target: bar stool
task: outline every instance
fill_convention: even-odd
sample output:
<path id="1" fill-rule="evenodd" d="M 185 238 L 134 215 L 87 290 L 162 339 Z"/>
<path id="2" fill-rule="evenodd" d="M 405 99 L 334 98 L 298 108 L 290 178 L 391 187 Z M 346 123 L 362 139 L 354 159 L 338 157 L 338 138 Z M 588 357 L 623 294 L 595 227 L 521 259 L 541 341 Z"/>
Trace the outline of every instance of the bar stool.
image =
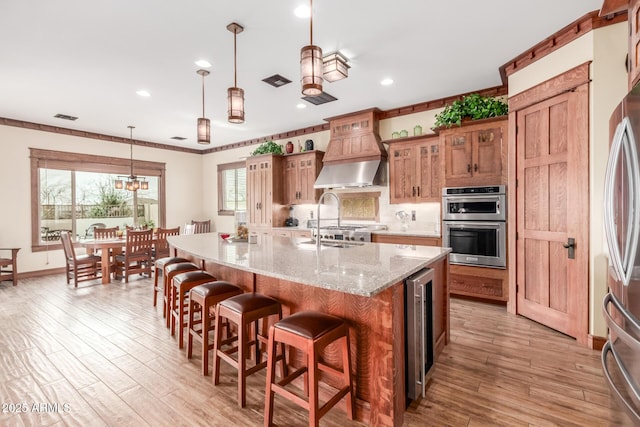
<path id="1" fill-rule="evenodd" d="M 178 263 L 166 265 L 164 269 L 164 280 L 165 284 L 164 295 L 165 312 L 164 316 L 166 319 L 166 327 L 170 329 L 171 323 L 171 314 L 172 304 L 171 306 L 172 283 L 173 277 L 184 272 L 200 270 L 200 268 L 195 264 L 191 262 L 180 262 Z"/>
<path id="2" fill-rule="evenodd" d="M 191 359 L 194 339 L 201 343 L 202 349 L 202 375 L 208 376 L 208 353 L 213 347 L 213 342 L 209 344 L 209 331 L 214 330 L 215 305 L 226 299 L 244 293 L 241 288 L 227 281 L 216 281 L 196 286 L 189 291 L 189 303 L 187 327 L 188 332 L 187 339 L 187 358 Z M 200 310 L 200 321 L 196 321 L 194 314 Z M 199 329 L 197 327 L 198 323 L 201 325 Z"/>
<path id="3" fill-rule="evenodd" d="M 154 287 L 153 302 L 153 306 L 156 307 L 157 303 L 157 295 L 161 290 L 166 293 L 167 285 L 164 279 L 165 278 L 164 271 L 165 266 L 181 262 L 189 262 L 189 260 L 181 257 L 164 257 L 157 259 L 154 263 Z M 166 317 L 166 306 L 168 300 L 164 299 L 163 304 L 163 317 Z M 162 290 L 158 285 L 158 279 L 161 274 L 163 278 L 163 285 Z"/>
<path id="4" fill-rule="evenodd" d="M 185 300 L 188 299 L 189 291 L 194 287 L 208 282 L 212 282 L 217 280 L 213 275 L 205 271 L 199 270 L 195 271 L 190 271 L 178 274 L 173 277 L 171 288 L 171 335 L 174 336 L 177 328 L 178 330 L 178 345 L 181 350 L 184 345 L 184 329 L 186 326 L 185 315 L 188 314 L 188 305 Z"/>
<path id="5" fill-rule="evenodd" d="M 309 411 L 309 426 L 318 426 L 320 418 L 325 414 L 346 395 L 347 417 L 353 420 L 354 410 L 354 400 L 352 392 L 353 388 L 351 374 L 350 345 L 348 326 L 343 319 L 327 314 L 311 311 L 306 311 L 294 314 L 274 324 L 269 331 L 269 351 L 267 371 L 265 403 L 265 426 L 272 426 L 273 417 L 274 393 L 278 394 Z M 280 381 L 275 383 L 275 360 L 271 357 L 278 343 L 283 343 L 306 352 L 307 365 L 297 370 Z M 343 385 L 334 396 L 319 408 L 318 389 L 318 383 L 320 371 L 343 379 Z M 322 350 L 337 340 L 341 340 L 342 362 L 342 372 L 319 361 Z M 301 374 L 305 374 L 305 393 L 308 399 L 302 397 L 284 387 Z"/>
<path id="6" fill-rule="evenodd" d="M 274 314 L 280 320 L 282 316 L 282 310 L 280 302 L 270 297 L 256 293 L 246 293 L 221 301 L 216 307 L 213 374 L 214 385 L 219 385 L 220 367 L 220 360 L 222 359 L 238 370 L 238 405 L 243 408 L 246 404 L 246 378 L 266 366 L 266 360 L 262 362 L 260 344 L 267 344 L 267 335 L 261 335 L 258 330 L 258 322 L 261 318 L 264 332 L 267 319 Z M 222 323 L 224 319 L 237 325 L 237 335 L 222 340 Z M 246 361 L 249 355 L 249 350 L 252 345 L 255 349 L 255 363 L 253 367 L 247 368 Z M 281 348 L 281 354 L 276 356 L 274 360 L 282 360 L 282 376 L 286 375 L 284 344 Z M 256 322 L 254 329 L 254 336 L 249 341 L 249 327 L 252 322 Z M 226 349 L 222 348 L 237 341 L 237 345 Z M 230 356 L 237 351 L 237 360 Z"/>

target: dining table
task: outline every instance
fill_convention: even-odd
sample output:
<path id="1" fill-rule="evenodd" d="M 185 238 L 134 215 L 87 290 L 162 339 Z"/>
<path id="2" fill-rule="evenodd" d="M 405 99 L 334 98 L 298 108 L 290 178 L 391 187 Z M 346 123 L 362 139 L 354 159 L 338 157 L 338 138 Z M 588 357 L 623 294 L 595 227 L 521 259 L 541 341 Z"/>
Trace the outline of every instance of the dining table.
<path id="1" fill-rule="evenodd" d="M 120 253 L 126 247 L 126 240 L 123 236 L 122 238 L 102 239 L 82 239 L 77 242 L 87 249 L 87 253 L 91 254 L 98 250 L 101 250 L 101 266 L 102 284 L 109 284 L 111 281 L 111 256 L 112 250 L 116 253 Z"/>

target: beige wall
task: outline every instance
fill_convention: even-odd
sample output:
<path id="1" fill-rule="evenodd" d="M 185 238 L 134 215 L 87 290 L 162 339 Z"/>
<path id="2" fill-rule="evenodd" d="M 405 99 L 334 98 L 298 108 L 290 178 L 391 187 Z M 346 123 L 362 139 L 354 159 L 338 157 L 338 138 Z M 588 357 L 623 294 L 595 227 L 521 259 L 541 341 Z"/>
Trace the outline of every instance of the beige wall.
<path id="1" fill-rule="evenodd" d="M 606 290 L 607 265 L 602 223 L 602 196 L 609 141 L 609 118 L 614 108 L 627 92 L 627 76 L 624 66 L 624 62 L 627 51 L 627 22 L 596 29 L 589 33 L 516 73 L 509 77 L 509 96 L 512 96 L 587 61 L 593 61 L 590 68 L 591 83 L 590 88 L 589 174 L 590 200 L 589 204 L 590 216 L 590 245 L 589 268 L 590 308 L 589 333 L 598 336 L 605 336 L 607 332 L 600 306 Z"/>
<path id="2" fill-rule="evenodd" d="M 2 146 L 2 164 L 0 168 L 0 180 L 3 184 L 0 194 L 2 205 L 0 212 L 0 247 L 21 247 L 19 254 L 19 271 L 24 272 L 53 269 L 65 266 L 62 249 L 40 252 L 31 252 L 31 232 L 30 169 L 29 148 L 34 148 L 110 156 L 128 159 L 130 155 L 128 144 L 106 142 L 93 139 L 44 132 L 8 126 L 0 126 L 0 139 Z M 134 158 L 166 163 L 167 226 L 179 226 L 196 217 L 204 216 L 202 182 L 202 160 L 200 155 L 134 146 L 133 152 Z"/>

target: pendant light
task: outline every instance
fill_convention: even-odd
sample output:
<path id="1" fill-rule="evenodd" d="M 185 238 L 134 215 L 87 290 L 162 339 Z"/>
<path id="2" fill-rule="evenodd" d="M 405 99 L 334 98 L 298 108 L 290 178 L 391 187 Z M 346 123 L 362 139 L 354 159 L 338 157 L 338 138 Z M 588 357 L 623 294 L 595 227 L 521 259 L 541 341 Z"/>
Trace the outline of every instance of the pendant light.
<path id="1" fill-rule="evenodd" d="M 301 48 L 301 57 L 300 61 L 301 71 L 301 76 L 302 94 L 306 96 L 317 96 L 323 93 L 322 85 L 323 81 L 323 60 L 322 49 L 318 46 L 313 45 L 313 0 L 310 0 L 310 44 Z"/>
<path id="2" fill-rule="evenodd" d="M 115 189 L 121 189 L 125 188 L 130 191 L 134 192 L 140 189 L 144 190 L 148 190 L 149 184 L 145 177 L 139 177 L 134 174 L 133 147 L 133 141 L 132 132 L 135 127 L 130 125 L 128 127 L 130 131 L 130 174 L 128 177 L 120 176 L 115 180 L 114 185 Z M 126 178 L 126 184 L 125 182 L 123 178 Z"/>
<path id="3" fill-rule="evenodd" d="M 197 70 L 197 74 L 202 75 L 202 117 L 198 118 L 197 125 L 197 140 L 199 144 L 210 144 L 210 120 L 205 117 L 205 102 L 204 79 L 205 76 L 209 75 L 209 71 L 202 69 Z"/>
<path id="4" fill-rule="evenodd" d="M 243 27 L 236 23 L 232 23 L 227 26 L 228 30 L 234 33 L 234 86 L 228 89 L 228 122 L 237 124 L 244 123 L 244 89 L 237 87 L 237 51 L 236 40 L 237 34 L 243 31 Z"/>

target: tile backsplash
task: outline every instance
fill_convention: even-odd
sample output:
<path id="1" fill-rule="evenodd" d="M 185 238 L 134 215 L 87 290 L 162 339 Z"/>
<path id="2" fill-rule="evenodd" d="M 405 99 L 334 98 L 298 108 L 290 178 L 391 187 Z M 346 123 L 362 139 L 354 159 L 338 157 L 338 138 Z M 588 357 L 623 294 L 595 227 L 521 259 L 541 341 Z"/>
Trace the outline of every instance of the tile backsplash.
<path id="1" fill-rule="evenodd" d="M 379 205 L 379 220 L 344 220 L 343 223 L 356 223 L 369 224 L 378 223 L 387 225 L 390 230 L 402 230 L 402 222 L 395 214 L 400 211 L 407 212 L 410 218 L 407 223 L 409 231 L 424 232 L 440 234 L 441 203 L 389 204 L 389 187 L 375 186 L 364 189 L 360 188 L 351 190 L 347 189 L 333 190 L 337 193 L 372 191 L 380 192 Z M 306 226 L 308 219 L 317 219 L 317 205 L 306 204 L 304 205 L 294 205 L 293 216 L 299 220 L 301 226 Z M 336 223 L 328 219 L 335 219 L 337 215 L 337 204 L 332 198 L 325 198 L 325 204 L 321 205 L 322 225 Z M 410 220 L 415 212 L 415 221 Z"/>

